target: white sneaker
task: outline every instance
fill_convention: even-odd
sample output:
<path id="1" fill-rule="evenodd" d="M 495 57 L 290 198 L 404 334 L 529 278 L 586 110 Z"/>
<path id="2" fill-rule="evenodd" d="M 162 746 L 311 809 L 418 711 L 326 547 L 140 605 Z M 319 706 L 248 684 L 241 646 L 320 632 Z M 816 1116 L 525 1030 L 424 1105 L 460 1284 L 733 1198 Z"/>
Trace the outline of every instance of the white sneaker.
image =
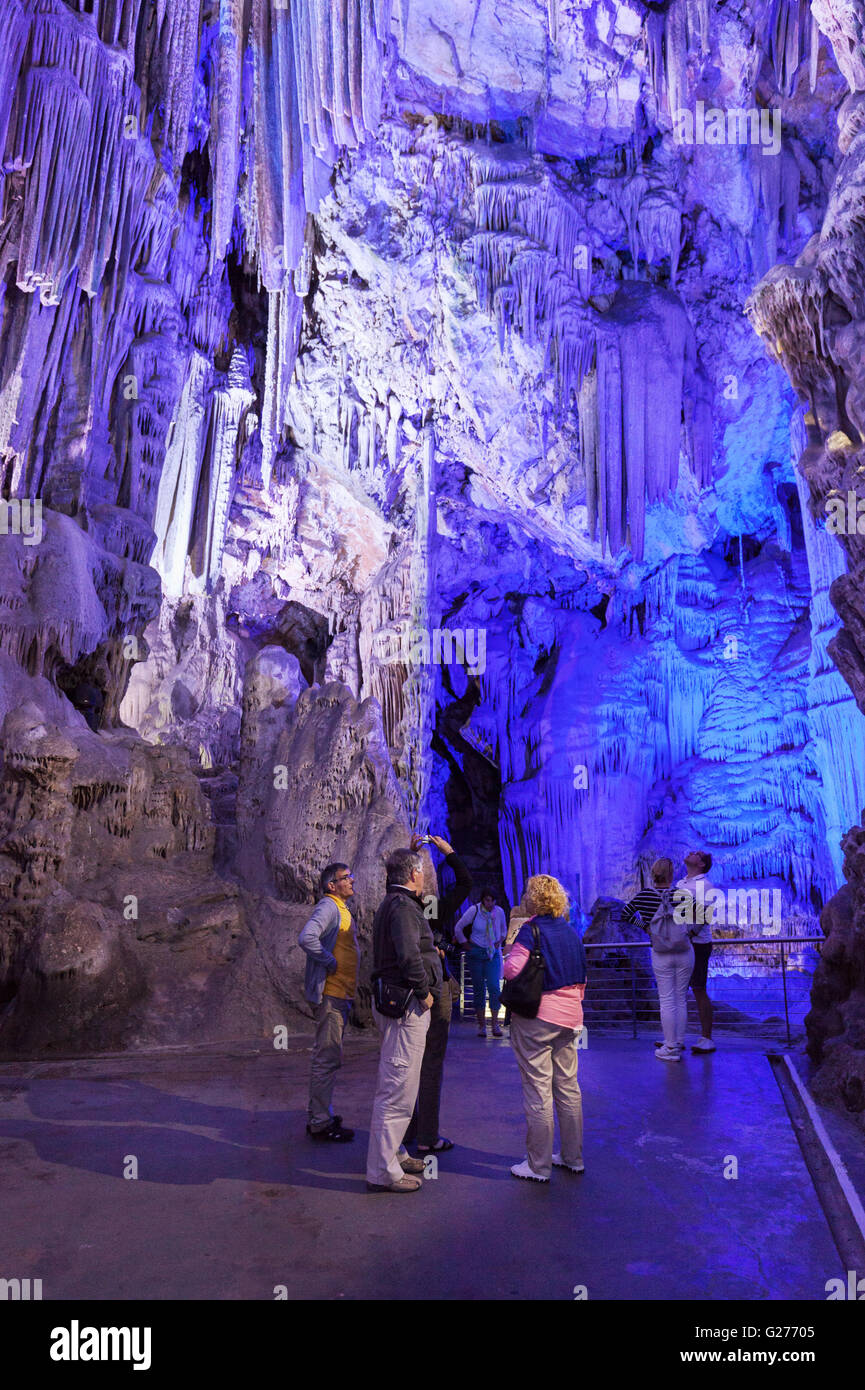
<path id="1" fill-rule="evenodd" d="M 654 1054 L 657 1059 L 672 1062 L 681 1062 L 682 1054 L 678 1049 L 674 1048 L 669 1049 L 664 1046 L 656 1049 Z"/>
<path id="2" fill-rule="evenodd" d="M 716 1045 L 712 1039 L 701 1037 L 692 1047 L 692 1052 L 699 1053 L 708 1053 L 716 1050 Z"/>
<path id="3" fill-rule="evenodd" d="M 538 1175 L 534 1171 L 530 1166 L 527 1158 L 520 1163 L 513 1165 L 510 1170 L 513 1176 L 518 1178 L 531 1180 L 542 1183 L 549 1183 L 549 1178 Z"/>
<path id="4" fill-rule="evenodd" d="M 552 1162 L 555 1167 L 564 1167 L 575 1173 L 583 1173 L 585 1170 L 584 1163 L 572 1164 L 565 1163 L 560 1152 L 555 1152 L 552 1156 Z"/>

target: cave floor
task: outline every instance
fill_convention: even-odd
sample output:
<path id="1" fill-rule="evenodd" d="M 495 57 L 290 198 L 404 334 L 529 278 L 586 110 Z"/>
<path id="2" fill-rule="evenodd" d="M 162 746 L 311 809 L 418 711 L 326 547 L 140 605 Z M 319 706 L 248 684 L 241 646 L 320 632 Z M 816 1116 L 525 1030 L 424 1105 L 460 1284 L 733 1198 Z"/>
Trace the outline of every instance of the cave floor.
<path id="1" fill-rule="evenodd" d="M 670 1066 L 654 1060 L 650 1039 L 593 1038 L 579 1056 L 586 1125 L 585 1176 L 555 1170 L 548 1187 L 513 1180 L 508 1166 L 523 1156 L 524 1130 L 517 1067 L 507 1041 L 476 1039 L 473 1023 L 453 1024 L 443 1098 L 442 1132 L 460 1142 L 419 1193 L 402 1198 L 365 1192 L 363 1169 L 377 1053 L 374 1037 L 352 1032 L 334 1100 L 346 1123 L 359 1129 L 352 1145 L 313 1145 L 304 1134 L 309 1038 L 292 1037 L 287 1051 L 255 1051 L 250 1047 L 165 1051 L 57 1062 L 7 1062 L 0 1067 L 0 1278 L 41 1278 L 43 1299 L 271 1299 L 280 1285 L 291 1299 L 572 1299 L 580 1285 L 590 1300 L 825 1300 L 825 1280 L 844 1274 L 763 1048 L 757 1043 L 723 1041 L 717 1052 Z M 135 1158 L 138 1180 L 124 1176 Z"/>

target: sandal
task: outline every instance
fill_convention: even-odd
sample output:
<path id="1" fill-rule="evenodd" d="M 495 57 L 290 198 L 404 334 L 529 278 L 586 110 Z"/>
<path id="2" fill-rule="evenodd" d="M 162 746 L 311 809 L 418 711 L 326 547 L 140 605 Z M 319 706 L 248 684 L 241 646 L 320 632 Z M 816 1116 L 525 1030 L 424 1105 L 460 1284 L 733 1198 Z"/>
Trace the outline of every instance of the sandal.
<path id="1" fill-rule="evenodd" d="M 454 1149 L 454 1142 L 440 1136 L 432 1146 L 416 1145 L 418 1154 L 437 1153 L 448 1151 Z"/>
<path id="2" fill-rule="evenodd" d="M 419 1178 L 407 1175 L 397 1183 L 384 1185 L 371 1183 L 367 1180 L 366 1186 L 367 1192 L 376 1192 L 405 1193 L 417 1191 L 423 1185 Z"/>

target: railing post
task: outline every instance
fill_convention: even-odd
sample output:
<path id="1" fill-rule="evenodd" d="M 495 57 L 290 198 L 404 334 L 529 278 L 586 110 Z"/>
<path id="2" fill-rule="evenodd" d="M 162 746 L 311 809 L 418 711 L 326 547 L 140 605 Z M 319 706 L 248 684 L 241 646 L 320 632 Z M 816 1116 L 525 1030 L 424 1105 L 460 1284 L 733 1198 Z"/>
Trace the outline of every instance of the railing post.
<path id="1" fill-rule="evenodd" d="M 791 1047 L 791 1037 L 789 1016 L 787 986 L 786 973 L 786 942 L 781 941 L 782 970 L 782 977 L 784 1001 L 787 1042 L 787 1046 Z"/>
<path id="2" fill-rule="evenodd" d="M 629 949 L 631 976 L 631 994 L 632 1016 L 632 1035 L 635 1040 L 637 1037 L 637 1022 L 636 989 L 635 950 Z"/>

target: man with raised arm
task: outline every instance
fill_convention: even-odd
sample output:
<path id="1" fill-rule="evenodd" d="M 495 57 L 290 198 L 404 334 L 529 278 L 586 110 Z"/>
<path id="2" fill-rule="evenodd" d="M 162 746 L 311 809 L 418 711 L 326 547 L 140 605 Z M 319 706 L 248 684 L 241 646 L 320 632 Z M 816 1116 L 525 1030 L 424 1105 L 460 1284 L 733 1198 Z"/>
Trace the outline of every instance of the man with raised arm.
<path id="1" fill-rule="evenodd" d="M 439 1129 L 444 1060 L 448 1041 L 453 1001 L 452 978 L 445 954 L 445 948 L 452 939 L 452 925 L 460 906 L 471 890 L 473 881 L 468 869 L 446 840 L 439 836 L 429 835 L 428 840 L 444 857 L 444 861 L 455 875 L 455 881 L 441 896 L 431 892 L 424 895 L 424 910 L 429 919 L 435 944 L 441 958 L 444 979 L 441 993 L 433 1004 L 421 1071 L 417 1103 L 404 1139 L 405 1144 L 415 1146 L 419 1155 L 443 1152 L 454 1148 L 453 1141 L 440 1135 Z M 418 849 L 422 843 L 421 836 L 413 835 L 411 848 Z"/>

